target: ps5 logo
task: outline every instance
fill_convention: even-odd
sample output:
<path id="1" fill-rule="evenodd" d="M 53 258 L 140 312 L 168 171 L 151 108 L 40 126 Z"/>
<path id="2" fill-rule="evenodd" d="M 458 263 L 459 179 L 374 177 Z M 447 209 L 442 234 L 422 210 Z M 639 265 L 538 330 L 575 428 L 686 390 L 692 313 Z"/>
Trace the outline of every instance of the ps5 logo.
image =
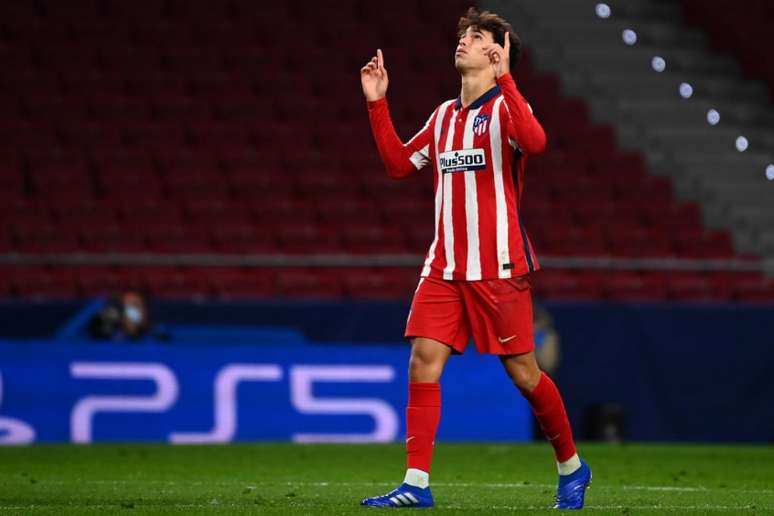
<path id="1" fill-rule="evenodd" d="M 167 365 L 159 362 L 76 361 L 69 363 L 70 379 L 81 392 L 72 404 L 69 414 L 69 440 L 76 443 L 93 442 L 101 424 L 105 424 L 104 415 L 110 415 L 113 422 L 125 415 L 135 422 L 139 414 L 162 414 L 159 439 L 175 443 L 225 443 L 236 439 L 239 430 L 257 431 L 240 426 L 239 413 L 248 404 L 254 407 L 256 400 L 243 390 L 240 404 L 239 388 L 251 383 L 261 390 L 260 385 L 274 384 L 271 391 L 275 393 L 279 382 L 287 386 L 287 402 L 289 410 L 305 417 L 366 417 L 374 421 L 370 431 L 351 431 L 309 432 L 302 426 L 289 434 L 292 441 L 299 442 L 326 442 L 347 443 L 390 442 L 396 439 L 400 425 L 398 413 L 390 403 L 377 397 L 363 397 L 322 395 L 314 391 L 326 384 L 376 384 L 393 382 L 397 374 L 391 365 L 299 364 L 284 365 L 271 363 L 227 363 L 216 370 L 211 389 L 211 409 L 201 410 L 201 399 L 196 401 L 197 412 L 206 423 L 203 430 L 174 431 L 162 430 L 179 423 L 173 413 L 190 405 L 190 395 L 180 406 L 181 392 L 177 374 Z M 36 431 L 30 424 L 14 418 L 0 416 L 0 445 L 29 444 L 37 439 Z M 129 425 L 122 430 L 128 440 L 132 439 L 133 427 Z M 0 374 L 0 406 L 3 398 L 3 378 Z M 146 385 L 139 394 L 130 384 Z M 249 423 L 256 424 L 254 414 Z M 51 428 L 45 435 L 50 440 Z M 110 394 L 99 393 L 105 388 Z M 56 424 L 50 420 L 43 425 Z M 149 434 L 142 432 L 144 440 Z"/>
<path id="2" fill-rule="evenodd" d="M 29 425 L 19 420 L 7 417 L 0 417 L 0 444 L 6 445 L 23 444 L 28 444 L 34 442 L 35 438 L 35 430 Z M 1 372 L 0 374 L 0 406 L 2 406 L 3 396 L 3 380 Z"/>
<path id="3" fill-rule="evenodd" d="M 288 368 L 290 404 L 297 413 L 310 416 L 369 416 L 374 422 L 373 431 L 365 433 L 294 433 L 291 437 L 294 442 L 334 442 L 341 443 L 390 442 L 396 439 L 399 428 L 399 418 L 394 408 L 386 401 L 374 398 L 319 397 L 313 394 L 313 385 L 321 383 L 380 383 L 393 381 L 396 373 L 391 365 L 292 365 Z M 90 362 L 73 362 L 70 368 L 73 377 L 82 380 L 122 381 L 129 380 L 151 381 L 155 387 L 153 393 L 146 395 L 91 395 L 79 399 L 72 409 L 70 425 L 72 442 L 87 443 L 93 441 L 95 417 L 101 413 L 161 413 L 172 409 L 178 400 L 179 392 L 177 377 L 166 365 L 158 363 Z M 279 364 L 234 363 L 225 365 L 216 373 L 213 386 L 213 424 L 210 430 L 195 432 L 171 432 L 169 442 L 182 444 L 223 443 L 231 441 L 236 437 L 238 426 L 238 387 L 248 382 L 271 383 L 283 381 L 285 372 Z"/>

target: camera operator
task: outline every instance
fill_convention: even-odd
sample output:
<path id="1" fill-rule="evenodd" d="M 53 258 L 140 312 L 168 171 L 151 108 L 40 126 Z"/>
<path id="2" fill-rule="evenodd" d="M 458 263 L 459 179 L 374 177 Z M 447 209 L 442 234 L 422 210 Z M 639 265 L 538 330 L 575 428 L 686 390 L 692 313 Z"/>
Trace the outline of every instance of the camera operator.
<path id="1" fill-rule="evenodd" d="M 103 308 L 91 319 L 89 326 L 89 334 L 96 339 L 103 340 L 122 341 L 126 340 L 139 341 L 148 335 L 152 327 L 145 298 L 138 292 L 126 292 L 111 297 Z"/>

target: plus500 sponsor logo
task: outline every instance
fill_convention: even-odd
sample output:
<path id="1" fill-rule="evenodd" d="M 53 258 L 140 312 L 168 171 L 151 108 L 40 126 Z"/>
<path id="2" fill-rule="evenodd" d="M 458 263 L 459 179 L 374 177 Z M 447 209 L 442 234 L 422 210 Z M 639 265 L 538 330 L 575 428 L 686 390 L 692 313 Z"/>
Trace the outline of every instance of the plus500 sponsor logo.
<path id="1" fill-rule="evenodd" d="M 447 173 L 482 170 L 486 168 L 486 164 L 485 153 L 483 149 L 465 149 L 456 151 L 448 151 L 440 154 L 440 162 L 442 173 Z"/>

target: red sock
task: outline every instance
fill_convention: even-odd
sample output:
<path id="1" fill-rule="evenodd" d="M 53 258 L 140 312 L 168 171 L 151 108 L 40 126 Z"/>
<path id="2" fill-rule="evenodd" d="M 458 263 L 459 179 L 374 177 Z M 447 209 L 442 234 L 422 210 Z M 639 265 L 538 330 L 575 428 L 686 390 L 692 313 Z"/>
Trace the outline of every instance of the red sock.
<path id="1" fill-rule="evenodd" d="M 576 452 L 575 446 L 570 425 L 560 393 L 553 381 L 543 372 L 537 386 L 532 392 L 521 391 L 529 402 L 542 430 L 552 445 L 558 462 L 564 462 L 571 458 Z"/>
<path id="2" fill-rule="evenodd" d="M 432 460 L 432 455 L 435 436 L 440 418 L 440 408 L 441 404 L 440 387 L 439 383 L 413 383 L 409 382 L 409 390 L 408 405 L 406 410 L 407 432 L 406 446 L 407 454 L 407 468 L 415 468 L 429 473 Z"/>

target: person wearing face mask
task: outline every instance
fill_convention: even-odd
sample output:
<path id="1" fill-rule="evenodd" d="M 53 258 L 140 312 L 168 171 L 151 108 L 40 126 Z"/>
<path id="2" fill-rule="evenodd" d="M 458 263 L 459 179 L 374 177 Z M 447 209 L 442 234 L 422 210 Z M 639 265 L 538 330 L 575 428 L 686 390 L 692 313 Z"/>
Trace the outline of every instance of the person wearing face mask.
<path id="1" fill-rule="evenodd" d="M 92 337 L 101 340 L 111 340 L 115 341 L 130 340 L 137 341 L 146 337 L 152 328 L 146 301 L 140 293 L 130 291 L 111 297 L 104 307 L 91 319 L 89 326 L 89 332 Z"/>

